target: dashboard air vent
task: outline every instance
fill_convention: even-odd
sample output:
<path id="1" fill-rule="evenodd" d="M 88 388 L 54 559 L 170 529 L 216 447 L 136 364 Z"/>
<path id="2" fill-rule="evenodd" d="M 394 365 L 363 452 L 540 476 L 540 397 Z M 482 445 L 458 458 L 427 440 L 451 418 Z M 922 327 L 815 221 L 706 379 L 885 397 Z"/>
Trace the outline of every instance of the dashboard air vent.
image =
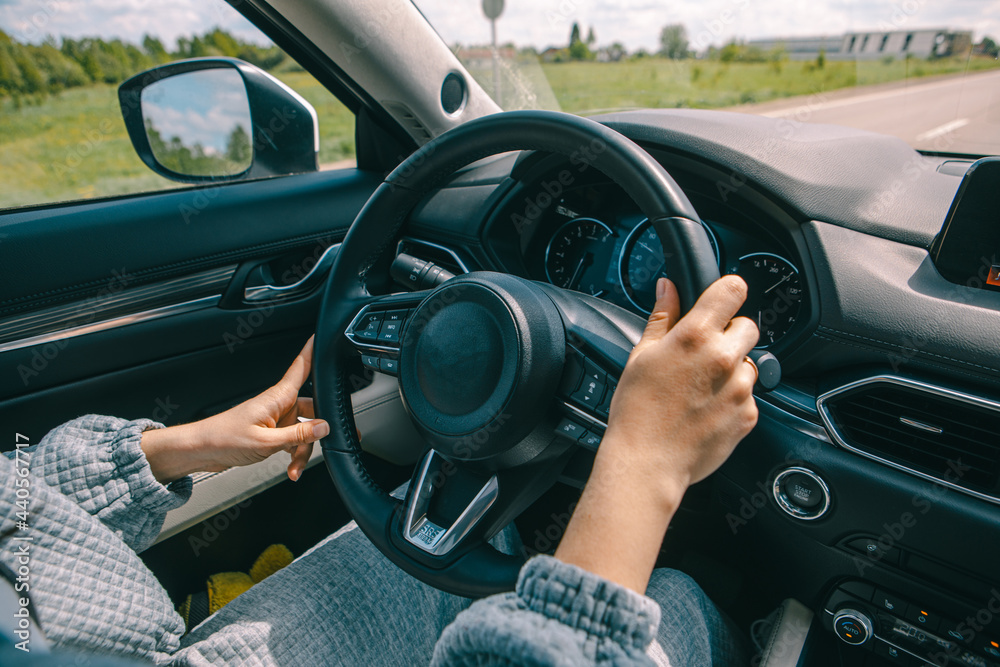
<path id="1" fill-rule="evenodd" d="M 823 395 L 818 400 L 819 411 L 838 444 L 898 467 L 940 480 L 951 486 L 994 498 L 1000 497 L 1000 404 L 981 398 L 901 378 L 883 376 L 851 384 Z"/>

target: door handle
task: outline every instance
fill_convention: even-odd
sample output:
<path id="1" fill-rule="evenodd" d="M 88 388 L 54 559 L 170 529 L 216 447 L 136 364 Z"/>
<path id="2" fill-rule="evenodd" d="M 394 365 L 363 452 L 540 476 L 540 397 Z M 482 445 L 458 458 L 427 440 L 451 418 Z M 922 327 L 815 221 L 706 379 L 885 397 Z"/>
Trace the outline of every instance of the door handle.
<path id="1" fill-rule="evenodd" d="M 246 287 L 244 291 L 244 301 L 249 302 L 257 302 L 278 299 L 285 299 L 299 296 L 310 292 L 322 282 L 327 272 L 332 265 L 339 251 L 341 244 L 337 243 L 330 246 L 326 249 L 308 273 L 295 283 L 280 286 L 267 284 Z"/>

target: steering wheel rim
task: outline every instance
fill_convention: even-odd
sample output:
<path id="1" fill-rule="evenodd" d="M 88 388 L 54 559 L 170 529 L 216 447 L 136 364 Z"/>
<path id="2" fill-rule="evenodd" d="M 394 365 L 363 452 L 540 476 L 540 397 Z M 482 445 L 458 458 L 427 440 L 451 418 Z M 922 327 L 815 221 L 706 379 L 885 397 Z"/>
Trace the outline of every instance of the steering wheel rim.
<path id="1" fill-rule="evenodd" d="M 712 248 L 693 206 L 666 170 L 639 146 L 613 130 L 594 121 L 562 113 L 542 111 L 516 111 L 492 115 L 463 124 L 433 140 L 406 159 L 382 183 L 361 210 L 345 238 L 329 276 L 317 323 L 313 365 L 314 401 L 317 415 L 329 421 L 332 432 L 321 442 L 327 467 L 345 505 L 364 533 L 394 564 L 426 583 L 458 595 L 478 597 L 513 589 L 523 558 L 499 553 L 483 539 L 465 544 L 461 550 L 442 560 L 421 552 L 400 541 L 398 524 L 404 519 L 402 505 L 371 479 L 362 461 L 350 396 L 351 379 L 345 366 L 348 355 L 358 353 L 345 333 L 367 305 L 375 300 L 379 291 L 388 289 L 388 272 L 372 270 L 387 267 L 385 257 L 409 213 L 424 197 L 458 169 L 485 157 L 517 150 L 535 150 L 564 155 L 579 172 L 593 167 L 620 185 L 652 222 L 666 246 L 685 250 L 666 257 L 680 294 L 682 311 L 689 309 L 701 292 L 719 276 Z M 507 306 L 536 298 L 540 288 L 510 276 L 501 279 L 484 274 L 466 281 L 508 295 Z M 552 300 L 563 303 L 558 310 L 569 329 L 564 297 Z M 548 366 L 563 365 L 562 356 L 550 356 Z M 521 383 L 533 375 L 519 376 Z M 593 311 L 606 308 L 591 304 Z"/>

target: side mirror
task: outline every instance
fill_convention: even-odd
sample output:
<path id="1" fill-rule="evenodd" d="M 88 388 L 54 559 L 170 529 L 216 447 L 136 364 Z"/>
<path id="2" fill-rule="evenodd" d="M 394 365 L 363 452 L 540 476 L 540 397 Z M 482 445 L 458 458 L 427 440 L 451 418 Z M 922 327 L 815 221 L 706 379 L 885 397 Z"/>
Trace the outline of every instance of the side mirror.
<path id="1" fill-rule="evenodd" d="M 310 104 L 280 81 L 249 63 L 230 58 L 199 58 L 170 63 L 139 74 L 122 83 L 119 88 L 119 99 L 128 134 L 136 151 L 145 164 L 163 177 L 186 183 L 221 182 L 317 171 L 318 129 L 316 113 Z"/>

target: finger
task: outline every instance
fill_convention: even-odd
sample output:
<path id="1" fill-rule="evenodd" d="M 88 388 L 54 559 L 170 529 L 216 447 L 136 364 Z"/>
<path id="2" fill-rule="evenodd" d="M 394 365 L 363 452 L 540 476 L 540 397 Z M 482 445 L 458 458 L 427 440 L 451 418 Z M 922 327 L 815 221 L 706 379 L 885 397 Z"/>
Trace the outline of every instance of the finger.
<path id="1" fill-rule="evenodd" d="M 286 388 L 296 393 L 308 379 L 311 368 L 314 340 L 315 336 L 313 334 L 307 341 L 305 345 L 293 361 L 291 365 L 279 382 L 277 386 Z"/>
<path id="2" fill-rule="evenodd" d="M 293 482 L 298 481 L 305 469 L 312 454 L 313 448 L 313 443 L 309 443 L 296 446 L 291 452 L 291 461 L 288 466 L 287 471 L 288 476 Z"/>
<path id="3" fill-rule="evenodd" d="M 703 327 L 711 331 L 719 331 L 724 330 L 746 300 L 747 292 L 747 285 L 742 278 L 733 274 L 722 277 L 710 285 L 702 294 L 684 319 L 697 327 Z"/>
<path id="4" fill-rule="evenodd" d="M 678 321 L 680 305 L 677 290 L 673 283 L 667 279 L 662 277 L 657 280 L 656 287 L 656 302 L 650 315 L 640 341 L 637 345 L 633 354 L 665 336 L 673 325 Z"/>
<path id="5" fill-rule="evenodd" d="M 309 444 L 327 436 L 330 432 L 330 428 L 327 422 L 319 419 L 309 421 L 299 422 L 285 427 L 265 429 L 264 437 L 271 447 L 272 453 L 282 450 L 292 451 L 290 450 L 299 445 Z"/>
<path id="6" fill-rule="evenodd" d="M 735 356 L 741 358 L 747 355 L 757 344 L 759 340 L 759 330 L 754 322 L 748 318 L 744 317 L 735 317 L 730 322 L 724 333 L 724 339 L 727 345 L 731 347 Z"/>

